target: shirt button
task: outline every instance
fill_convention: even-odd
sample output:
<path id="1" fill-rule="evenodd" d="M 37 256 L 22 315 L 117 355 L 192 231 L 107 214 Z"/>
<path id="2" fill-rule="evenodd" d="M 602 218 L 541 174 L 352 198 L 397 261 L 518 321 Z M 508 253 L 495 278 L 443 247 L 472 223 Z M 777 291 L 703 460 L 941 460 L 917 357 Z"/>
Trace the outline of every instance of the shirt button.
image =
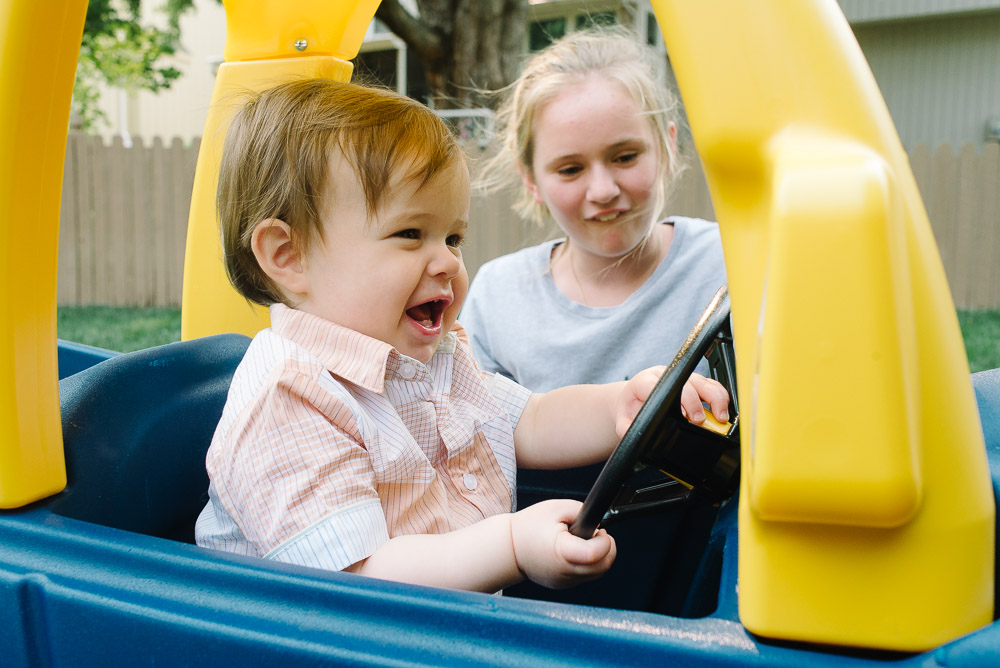
<path id="1" fill-rule="evenodd" d="M 473 491 L 477 488 L 478 484 L 477 478 L 473 473 L 468 473 L 463 476 L 463 481 L 465 486 L 469 491 Z"/>
<path id="2" fill-rule="evenodd" d="M 416 376 L 417 370 L 412 364 L 408 363 L 403 363 L 399 369 L 399 373 L 404 379 L 408 380 L 412 380 Z"/>

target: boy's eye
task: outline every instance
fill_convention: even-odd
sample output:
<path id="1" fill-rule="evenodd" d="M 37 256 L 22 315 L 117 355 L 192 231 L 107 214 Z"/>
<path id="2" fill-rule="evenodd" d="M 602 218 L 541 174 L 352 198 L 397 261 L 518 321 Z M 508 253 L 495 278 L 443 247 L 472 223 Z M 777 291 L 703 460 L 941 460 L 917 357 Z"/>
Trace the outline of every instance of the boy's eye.
<path id="1" fill-rule="evenodd" d="M 419 240 L 421 237 L 421 231 L 415 228 L 411 228 L 396 232 L 393 236 L 406 239 Z"/>
<path id="2" fill-rule="evenodd" d="M 451 247 L 458 248 L 464 244 L 464 237 L 459 234 L 452 234 L 447 237 L 446 240 L 447 245 Z"/>

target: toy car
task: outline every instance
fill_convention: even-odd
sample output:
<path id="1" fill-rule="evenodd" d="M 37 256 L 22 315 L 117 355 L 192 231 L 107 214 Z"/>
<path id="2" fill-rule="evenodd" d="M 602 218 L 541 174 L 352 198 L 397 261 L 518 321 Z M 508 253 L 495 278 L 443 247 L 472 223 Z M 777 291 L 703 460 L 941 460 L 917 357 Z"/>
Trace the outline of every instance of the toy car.
<path id="1" fill-rule="evenodd" d="M 0 320 L 0 587 L 3 665 L 414 665 L 656 665 L 976 666 L 1000 664 L 1000 626 L 994 619 L 996 481 L 1000 480 L 1000 369 L 969 376 L 954 311 L 923 208 L 878 90 L 834 0 L 717 2 L 655 1 L 710 185 L 726 248 L 735 358 L 727 348 L 729 306 L 721 294 L 676 360 L 677 370 L 706 352 L 725 378 L 739 377 L 739 457 L 723 442 L 699 475 L 684 467 L 701 454 L 651 455 L 689 437 L 673 433 L 671 380 L 613 459 L 616 467 L 592 493 L 584 523 L 603 521 L 637 460 L 667 469 L 680 483 L 642 483 L 658 494 L 654 526 L 665 557 L 654 572 L 628 572 L 630 604 L 598 590 L 587 604 L 432 589 L 209 551 L 192 544 L 193 524 L 208 488 L 203 459 L 233 372 L 259 322 L 235 316 L 215 252 L 211 200 L 215 145 L 204 141 L 196 182 L 185 273 L 184 342 L 122 355 L 77 353 L 75 372 L 57 381 L 54 291 L 59 182 L 72 76 L 86 1 L 66 2 L 59 10 L 28 0 L 10 0 L 4 7 L 5 48 L 0 92 L 4 117 L 0 281 L 8 289 Z M 301 73 L 344 76 L 376 3 L 231 0 L 227 57 L 218 85 L 258 85 Z M 299 37 L 317 49 L 300 54 L 291 46 Z M 520 492 L 522 499 L 546 494 L 537 489 Z"/>

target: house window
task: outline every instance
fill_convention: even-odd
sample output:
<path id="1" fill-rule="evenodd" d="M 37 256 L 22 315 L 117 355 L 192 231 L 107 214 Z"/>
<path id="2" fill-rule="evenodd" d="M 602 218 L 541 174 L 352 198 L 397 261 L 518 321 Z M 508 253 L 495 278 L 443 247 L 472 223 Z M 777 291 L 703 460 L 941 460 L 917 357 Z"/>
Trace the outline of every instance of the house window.
<path id="1" fill-rule="evenodd" d="M 354 62 L 357 80 L 370 85 L 375 84 L 393 89 L 397 87 L 396 73 L 397 67 L 397 51 L 393 49 L 386 49 L 359 53 Z"/>
<path id="2" fill-rule="evenodd" d="M 564 36 L 567 31 L 567 21 L 566 17 L 557 17 L 555 18 L 547 19 L 531 22 L 529 26 L 529 50 L 536 51 L 543 49 L 557 39 Z"/>
<path id="3" fill-rule="evenodd" d="M 576 16 L 575 25 L 577 30 L 581 30 L 596 27 L 607 27 L 617 25 L 618 21 L 617 12 L 613 10 L 598 12 L 580 14 Z"/>
<path id="4" fill-rule="evenodd" d="M 654 47 L 658 46 L 660 39 L 660 31 L 654 14 L 650 12 L 651 13 L 647 13 L 646 28 L 646 40 L 648 45 Z"/>
<path id="5" fill-rule="evenodd" d="M 429 96 L 429 90 L 423 65 L 415 54 L 404 45 L 398 48 L 388 48 L 363 51 L 352 61 L 355 67 L 355 80 L 370 85 L 381 85 L 426 103 Z"/>

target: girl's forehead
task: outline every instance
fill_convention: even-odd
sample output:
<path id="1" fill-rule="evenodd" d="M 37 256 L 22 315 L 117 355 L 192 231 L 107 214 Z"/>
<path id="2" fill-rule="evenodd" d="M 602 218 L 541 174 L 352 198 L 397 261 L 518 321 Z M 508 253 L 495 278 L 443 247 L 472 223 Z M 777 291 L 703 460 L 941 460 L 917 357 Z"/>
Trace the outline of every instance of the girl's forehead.
<path id="1" fill-rule="evenodd" d="M 642 113 L 640 106 L 624 85 L 619 82 L 603 78 L 588 78 L 566 86 L 536 109 L 534 120 L 536 135 L 543 135 L 547 128 L 559 127 L 563 128 L 600 129 L 604 122 L 623 123 L 631 123 L 638 119 Z"/>
<path id="2" fill-rule="evenodd" d="M 638 114 L 642 111 L 639 103 L 625 85 L 621 82 L 603 75 L 591 74 L 586 77 L 567 82 L 546 99 L 539 104 L 534 113 L 534 123 L 556 120 L 562 117 L 581 117 L 588 114 L 612 114 L 618 116 L 628 116 Z"/>

